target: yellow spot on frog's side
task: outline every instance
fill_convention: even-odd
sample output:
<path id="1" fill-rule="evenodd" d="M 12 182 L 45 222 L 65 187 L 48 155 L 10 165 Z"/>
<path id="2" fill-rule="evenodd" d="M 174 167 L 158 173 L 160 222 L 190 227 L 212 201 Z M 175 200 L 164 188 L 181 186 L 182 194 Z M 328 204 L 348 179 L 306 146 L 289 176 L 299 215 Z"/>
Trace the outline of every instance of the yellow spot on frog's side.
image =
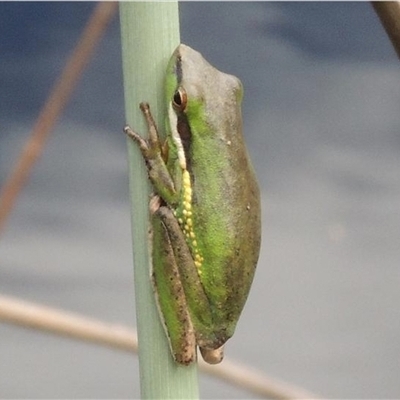
<path id="1" fill-rule="evenodd" d="M 189 172 L 185 169 L 183 172 L 183 181 L 184 185 L 189 187 L 190 189 L 190 177 Z"/>
<path id="2" fill-rule="evenodd" d="M 192 192 L 191 181 L 189 172 L 185 169 L 183 169 L 182 174 L 182 202 L 176 213 L 178 216 L 178 221 L 180 225 L 184 235 L 187 243 L 191 250 L 194 255 L 194 263 L 198 270 L 198 273 L 201 274 L 201 269 L 202 263 L 204 259 L 199 252 L 198 245 L 197 241 L 195 240 L 196 236 L 194 230 L 194 223 L 192 217 Z"/>

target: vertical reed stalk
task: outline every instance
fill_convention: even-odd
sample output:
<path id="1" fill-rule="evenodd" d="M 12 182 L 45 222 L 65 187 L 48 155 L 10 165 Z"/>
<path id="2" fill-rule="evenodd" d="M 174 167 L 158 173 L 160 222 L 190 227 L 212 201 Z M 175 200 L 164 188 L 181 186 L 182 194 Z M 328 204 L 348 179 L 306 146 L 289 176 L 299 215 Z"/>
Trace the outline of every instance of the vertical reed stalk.
<path id="1" fill-rule="evenodd" d="M 134 271 L 141 383 L 141 398 L 146 399 L 198 399 L 197 366 L 184 367 L 176 365 L 172 359 L 166 337 L 160 322 L 150 282 L 148 247 L 148 202 L 149 186 L 144 163 L 136 145 L 128 138 L 129 167 L 134 263 L 135 267 Z M 149 102 L 159 127 L 163 129 L 165 118 L 164 78 L 167 63 L 174 49 L 179 43 L 179 29 L 178 6 L 176 2 L 120 2 L 120 11 L 126 118 L 127 123 L 143 135 L 146 135 L 146 127 L 138 106 L 141 101 Z"/>

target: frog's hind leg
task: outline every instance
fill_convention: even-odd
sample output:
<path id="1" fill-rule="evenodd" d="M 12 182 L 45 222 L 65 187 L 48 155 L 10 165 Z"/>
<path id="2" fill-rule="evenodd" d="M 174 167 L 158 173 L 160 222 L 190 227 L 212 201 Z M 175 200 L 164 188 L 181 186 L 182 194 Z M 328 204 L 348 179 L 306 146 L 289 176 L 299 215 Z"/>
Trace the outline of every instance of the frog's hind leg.
<path id="1" fill-rule="evenodd" d="M 187 365 L 196 360 L 196 340 L 193 325 L 189 313 L 176 260 L 171 242 L 171 236 L 159 215 L 166 212 L 171 214 L 173 219 L 172 213 L 166 206 L 160 206 L 156 212 L 153 208 L 152 223 L 153 228 L 152 233 L 152 257 L 153 261 L 152 280 L 160 315 L 166 332 L 168 337 L 170 347 L 175 361 L 181 364 Z"/>

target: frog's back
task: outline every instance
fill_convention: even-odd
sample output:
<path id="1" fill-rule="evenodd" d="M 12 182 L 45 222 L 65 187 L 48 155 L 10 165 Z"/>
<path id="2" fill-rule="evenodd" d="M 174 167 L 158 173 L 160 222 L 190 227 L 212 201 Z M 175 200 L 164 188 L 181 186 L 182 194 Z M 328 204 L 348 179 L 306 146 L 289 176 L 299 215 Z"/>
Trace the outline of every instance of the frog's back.
<path id="1" fill-rule="evenodd" d="M 198 174 L 194 171 L 194 193 L 193 202 L 194 226 L 197 230 L 196 234 L 197 240 L 203 250 L 201 265 L 199 269 L 200 277 L 211 304 L 217 323 L 213 325 L 217 327 L 219 322 L 221 331 L 226 330 L 227 338 L 231 336 L 246 300 L 254 275 L 259 255 L 261 230 L 260 211 L 260 197 L 258 185 L 245 146 L 231 143 L 225 143 L 225 150 L 220 145 L 216 157 L 225 158 L 219 162 L 211 159 L 202 159 L 201 163 L 194 162 L 193 168 L 205 168 L 207 172 Z M 236 131 L 234 140 L 239 141 L 239 135 Z"/>
<path id="2" fill-rule="evenodd" d="M 261 229 L 259 189 L 243 138 L 241 112 L 242 86 L 239 78 L 220 72 L 209 64 L 199 53 L 195 52 L 185 64 L 192 62 L 197 65 L 187 69 L 181 84 L 186 90 L 188 101 L 186 116 L 189 127 L 188 135 L 191 139 L 186 141 L 186 166 L 190 176 L 192 219 L 195 248 L 192 247 L 193 254 L 204 289 L 209 300 L 213 318 L 213 332 L 209 335 L 217 337 L 216 341 L 224 342 L 232 335 L 237 321 L 245 303 L 253 278 L 259 254 Z M 181 57 L 185 57 L 185 51 L 194 51 L 185 47 L 181 50 Z"/>
<path id="3" fill-rule="evenodd" d="M 210 301 L 214 317 L 214 334 L 223 342 L 232 336 L 238 319 L 246 301 L 254 275 L 259 255 L 261 230 L 260 211 L 260 194 L 254 171 L 249 158 L 241 130 L 242 129 L 239 105 L 233 121 L 232 116 L 224 123 L 231 128 L 218 137 L 203 137 L 201 145 L 203 151 L 193 152 L 201 157 L 192 158 L 194 228 L 197 229 L 196 238 L 203 251 L 201 264 L 199 268 L 200 278 Z M 191 145 L 196 146 L 196 139 Z"/>

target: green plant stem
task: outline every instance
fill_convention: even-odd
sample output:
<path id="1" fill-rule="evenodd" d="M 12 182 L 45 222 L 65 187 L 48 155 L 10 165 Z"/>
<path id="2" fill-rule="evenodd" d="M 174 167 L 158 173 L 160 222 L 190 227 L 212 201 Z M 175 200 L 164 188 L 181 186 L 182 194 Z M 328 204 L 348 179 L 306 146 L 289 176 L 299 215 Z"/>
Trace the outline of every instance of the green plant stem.
<path id="1" fill-rule="evenodd" d="M 167 340 L 159 318 L 150 281 L 148 239 L 148 213 L 149 187 L 145 165 L 136 145 L 128 138 L 128 151 L 133 243 L 135 291 L 139 348 L 139 356 L 141 383 L 141 399 L 198 399 L 197 366 L 183 367 L 176 364 L 171 357 Z M 143 135 L 147 134 L 143 117 L 139 111 L 139 102 L 148 101 L 159 127 L 163 129 L 165 118 L 164 78 L 167 63 L 173 51 L 179 43 L 179 29 L 178 6 L 176 2 L 121 2 L 120 7 L 121 32 L 126 118 L 127 123 Z"/>

